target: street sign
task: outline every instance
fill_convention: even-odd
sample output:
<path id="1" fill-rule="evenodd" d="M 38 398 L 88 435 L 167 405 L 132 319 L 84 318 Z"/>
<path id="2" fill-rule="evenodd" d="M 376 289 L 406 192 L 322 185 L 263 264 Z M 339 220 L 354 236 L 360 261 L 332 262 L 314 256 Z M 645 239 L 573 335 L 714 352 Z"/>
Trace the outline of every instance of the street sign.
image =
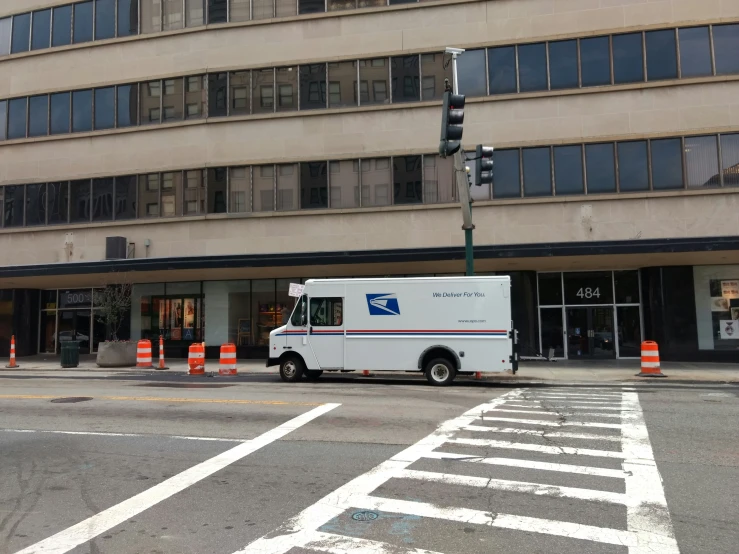
<path id="1" fill-rule="evenodd" d="M 291 283 L 289 287 L 289 296 L 294 297 L 300 297 L 303 295 L 304 285 L 299 284 L 295 283 Z"/>

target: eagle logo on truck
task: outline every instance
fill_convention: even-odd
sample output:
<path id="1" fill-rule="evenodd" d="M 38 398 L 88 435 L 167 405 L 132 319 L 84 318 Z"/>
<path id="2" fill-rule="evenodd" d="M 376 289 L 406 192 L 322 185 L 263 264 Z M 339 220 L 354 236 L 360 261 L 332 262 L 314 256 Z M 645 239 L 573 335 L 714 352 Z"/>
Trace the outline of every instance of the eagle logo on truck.
<path id="1" fill-rule="evenodd" d="M 384 293 L 382 294 L 366 294 L 369 312 L 370 315 L 400 315 L 398 300 L 394 293 Z"/>

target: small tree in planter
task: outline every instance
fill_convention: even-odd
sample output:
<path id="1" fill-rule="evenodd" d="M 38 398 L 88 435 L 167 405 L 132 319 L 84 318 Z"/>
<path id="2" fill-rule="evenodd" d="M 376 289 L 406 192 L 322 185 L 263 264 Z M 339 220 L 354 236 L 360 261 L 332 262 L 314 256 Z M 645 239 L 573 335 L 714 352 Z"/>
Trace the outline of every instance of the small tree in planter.
<path id="1" fill-rule="evenodd" d="M 98 344 L 97 365 L 101 367 L 130 367 L 136 364 L 136 344 L 129 341 L 119 341 L 118 333 L 124 320 L 131 308 L 132 284 L 127 281 L 117 284 L 110 284 L 101 289 L 95 290 L 93 296 L 93 303 L 98 321 L 106 327 L 106 342 Z"/>

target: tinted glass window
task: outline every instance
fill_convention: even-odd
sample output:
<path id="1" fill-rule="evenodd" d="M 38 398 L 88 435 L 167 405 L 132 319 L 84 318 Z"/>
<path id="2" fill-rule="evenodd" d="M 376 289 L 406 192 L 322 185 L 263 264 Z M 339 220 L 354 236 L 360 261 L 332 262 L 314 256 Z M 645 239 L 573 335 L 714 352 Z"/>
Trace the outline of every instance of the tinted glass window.
<path id="1" fill-rule="evenodd" d="M 26 134 L 27 98 L 19 98 L 8 101 L 8 109 L 7 138 L 10 139 L 25 138 Z"/>
<path id="2" fill-rule="evenodd" d="M 412 56 L 403 56 L 391 58 L 392 92 L 392 103 L 416 101 L 420 100 L 419 61 L 419 56 L 416 55 Z"/>
<path id="3" fill-rule="evenodd" d="M 585 145 L 586 170 L 587 180 L 587 187 L 588 193 L 616 192 L 616 187 L 615 167 L 614 158 L 614 145 L 609 143 L 607 144 L 591 144 Z"/>
<path id="4" fill-rule="evenodd" d="M 72 223 L 90 221 L 91 207 L 91 189 L 89 180 L 71 181 L 71 203 L 70 201 L 71 216 L 70 220 Z"/>
<path id="5" fill-rule="evenodd" d="M 5 195 L 4 200 L 4 228 L 15 227 L 19 227 L 23 225 L 25 198 L 25 187 L 21 185 L 3 187 Z"/>
<path id="6" fill-rule="evenodd" d="M 361 105 L 380 104 L 386 104 L 390 101 L 388 81 L 389 81 L 389 61 L 386 57 L 368 60 L 360 60 L 359 64 L 360 68 L 360 87 L 359 96 Z"/>
<path id="7" fill-rule="evenodd" d="M 458 59 L 457 65 L 459 90 L 461 94 L 472 96 L 483 96 L 487 94 L 487 89 L 485 65 L 485 49 L 478 50 L 467 50 Z M 423 77 L 425 83 L 426 77 L 426 72 L 424 67 Z M 443 80 L 440 84 L 443 92 Z"/>
<path id="8" fill-rule="evenodd" d="M 6 18 L 0 18 L 0 56 L 3 56 L 9 54 L 10 50 L 12 18 L 8 17 Z"/>
<path id="9" fill-rule="evenodd" d="M 121 85 L 117 87 L 117 127 L 123 127 L 134 126 L 137 124 L 138 104 L 138 85 L 132 84 L 130 85 Z"/>
<path id="10" fill-rule="evenodd" d="M 49 183 L 47 187 L 47 200 L 48 224 L 58 224 L 67 223 L 68 219 L 69 186 L 68 182 L 59 182 L 57 183 Z"/>
<path id="11" fill-rule="evenodd" d="M 227 0 L 207 0 L 208 4 L 208 23 L 223 23 L 227 21 Z"/>
<path id="12" fill-rule="evenodd" d="M 61 134 L 70 132 L 70 92 L 60 93 L 52 94 L 50 100 L 50 130 L 51 134 Z"/>
<path id="13" fill-rule="evenodd" d="M 304 65 L 299 67 L 300 81 L 300 109 L 317 109 L 326 108 L 326 64 L 314 64 L 310 65 Z"/>
<path id="14" fill-rule="evenodd" d="M 297 12 L 296 0 L 275 0 L 275 17 L 286 17 L 295 16 Z"/>
<path id="15" fill-rule="evenodd" d="M 422 173 L 421 156 L 404 156 L 393 158 L 393 173 L 394 185 L 393 204 L 405 204 L 418 203 L 422 202 Z"/>
<path id="16" fill-rule="evenodd" d="M 53 13 L 52 46 L 60 46 L 70 44 L 72 39 L 72 5 L 59 6 L 61 7 L 54 8 Z"/>
<path id="17" fill-rule="evenodd" d="M 72 94 L 72 111 L 73 115 L 72 122 L 72 128 L 73 132 L 82 132 L 92 130 L 92 90 L 84 90 L 82 91 L 74 91 Z"/>
<path id="18" fill-rule="evenodd" d="M 275 107 L 274 102 L 274 89 L 275 69 L 267 69 L 265 70 L 254 70 L 252 73 L 252 99 L 252 113 L 269 113 L 274 112 Z"/>
<path id="19" fill-rule="evenodd" d="M 185 23 L 187 27 L 199 26 L 204 24 L 205 13 L 203 0 L 185 0 L 185 7 L 186 12 Z M 231 21 L 242 21 L 249 20 L 250 0 L 231 0 Z"/>
<path id="20" fill-rule="evenodd" d="M 515 47 L 511 46 L 488 49 L 489 83 L 490 94 L 498 94 L 513 93 L 517 91 L 515 56 Z"/>
<path id="21" fill-rule="evenodd" d="M 140 15 L 141 27 L 140 31 L 143 33 L 151 33 L 161 31 L 161 7 L 160 0 L 139 0 L 141 13 Z"/>
<path id="22" fill-rule="evenodd" d="M 108 87 L 95 90 L 95 129 L 109 129 L 115 126 L 115 87 Z"/>
<path id="23" fill-rule="evenodd" d="M 581 64 L 582 86 L 594 86 L 610 84 L 610 70 L 609 37 L 596 37 L 580 40 Z"/>
<path id="24" fill-rule="evenodd" d="M 49 48 L 51 36 L 51 9 L 39 11 L 33 13 L 32 34 L 32 39 L 31 48 L 32 50 Z"/>
<path id="25" fill-rule="evenodd" d="M 92 217 L 93 221 L 110 221 L 113 217 L 114 201 L 113 192 L 114 178 L 93 179 L 92 198 Z"/>
<path id="26" fill-rule="evenodd" d="M 73 42 L 76 43 L 81 43 L 93 40 L 93 4 L 92 0 L 87 2 L 79 3 L 74 5 L 74 20 Z"/>
<path id="27" fill-rule="evenodd" d="M 503 150 L 499 150 L 495 149 L 493 157 L 494 164 L 493 173 L 493 198 L 520 197 L 520 176 L 519 153 L 519 149 Z"/>
<path id="28" fill-rule="evenodd" d="M 328 197 L 327 166 L 326 162 L 304 162 L 300 164 L 300 182 L 301 194 L 300 209 L 320 208 L 324 208 L 328 207 Z"/>
<path id="29" fill-rule="evenodd" d="M 523 154 L 523 169 L 524 195 L 528 197 L 535 196 L 548 196 L 552 194 L 551 179 L 550 151 L 547 146 L 542 148 L 525 148 L 522 150 Z"/>
<path id="30" fill-rule="evenodd" d="M 138 34 L 138 0 L 118 0 L 117 15 L 117 35 L 120 37 L 134 35 Z"/>
<path id="31" fill-rule="evenodd" d="M 181 77 L 176 79 L 165 79 L 162 83 L 163 91 L 162 104 L 163 108 L 162 121 L 174 121 L 183 119 L 184 109 L 184 104 L 183 91 L 184 81 Z"/>
<path id="32" fill-rule="evenodd" d="M 662 30 L 660 31 L 651 31 L 646 33 L 647 75 L 648 80 L 653 81 L 655 80 L 677 78 L 677 60 L 675 30 Z"/>
<path id="33" fill-rule="evenodd" d="M 719 25 L 713 27 L 713 34 L 716 70 L 716 74 L 724 74 L 739 73 L 739 24 L 731 25 Z"/>
<path id="34" fill-rule="evenodd" d="M 286 67 L 275 69 L 276 95 L 277 104 L 276 107 L 277 111 L 290 111 L 298 109 L 298 74 L 297 67 Z"/>
<path id="35" fill-rule="evenodd" d="M 208 213 L 226 213 L 227 209 L 227 200 L 226 196 L 227 184 L 227 168 L 212 168 L 207 170 L 208 206 Z"/>
<path id="36" fill-rule="evenodd" d="M 562 305 L 562 280 L 561 273 L 538 273 L 538 283 L 539 305 Z"/>
<path id="37" fill-rule="evenodd" d="M 7 113 L 7 102 L 3 100 L 4 101 L 0 101 L 0 140 L 6 140 Z M 0 197 L 2 196 L 0 191 Z"/>
<path id="38" fill-rule="evenodd" d="M 521 92 L 543 90 L 547 90 L 546 51 L 545 43 L 536 44 L 518 45 L 518 52 L 519 74 L 519 84 Z"/>
<path id="39" fill-rule="evenodd" d="M 29 51 L 29 49 L 31 14 L 29 13 L 13 16 L 11 52 L 13 53 Z"/>
<path id="40" fill-rule="evenodd" d="M 298 0 L 298 13 L 301 14 L 320 13 L 325 11 L 325 7 L 324 0 Z"/>
<path id="41" fill-rule="evenodd" d="M 685 153 L 687 173 L 687 181 L 688 187 L 704 187 L 719 186 L 720 180 L 718 166 L 717 136 L 685 137 Z"/>
<path id="42" fill-rule="evenodd" d="M 649 186 L 648 170 L 647 147 L 646 141 L 635 141 L 631 142 L 622 142 L 617 144 L 618 156 L 619 178 L 619 190 L 623 192 L 648 190 Z"/>
<path id="43" fill-rule="evenodd" d="M 724 185 L 729 186 L 735 186 L 739 185 L 739 133 L 735 134 L 721 135 L 722 169 Z"/>
<path id="44" fill-rule="evenodd" d="M 709 35 L 708 27 L 696 27 L 694 28 L 682 28 L 678 30 L 680 57 L 681 74 L 682 78 L 689 77 L 712 75 Z"/>
<path id="45" fill-rule="evenodd" d="M 183 0 L 162 0 L 162 30 L 167 31 L 180 29 L 184 27 Z"/>
<path id="46" fill-rule="evenodd" d="M 115 0 L 95 0 L 95 39 L 98 40 L 112 38 L 115 36 L 116 25 L 115 22 Z"/>
<path id="47" fill-rule="evenodd" d="M 552 90 L 578 87 L 577 45 L 577 40 L 568 40 L 549 43 L 550 84 Z"/>
<path id="48" fill-rule="evenodd" d="M 441 99 L 445 90 L 445 79 L 451 83 L 453 79 L 451 65 L 442 53 L 436 53 L 434 54 L 421 54 L 421 61 L 422 89 L 421 91 L 423 100 Z M 459 73 L 460 90 L 465 91 L 474 84 L 466 80 L 469 76 L 467 71 L 463 74 L 460 68 Z M 365 100 L 369 95 L 369 85 L 365 80 L 362 84 L 362 103 L 369 103 Z M 482 86 L 484 90 L 486 86 L 484 74 L 482 78 Z M 473 53 L 472 59 L 476 51 L 467 51 Z M 370 61 L 363 61 L 362 63 L 370 63 Z M 463 59 L 460 56 L 458 63 Z M 464 94 L 473 94 L 471 91 Z M 484 61 L 482 68 L 484 73 Z M 482 55 L 484 60 L 484 50 Z"/>
<path id="49" fill-rule="evenodd" d="M 557 195 L 584 194 L 584 183 L 582 165 L 582 147 L 579 145 L 571 146 L 554 146 L 554 157 L 555 187 Z"/>
<path id="50" fill-rule="evenodd" d="M 358 101 L 357 90 L 357 61 L 348 61 L 350 62 L 328 63 L 328 85 L 329 107 L 356 106 Z"/>
<path id="51" fill-rule="evenodd" d="M 651 152 L 652 184 L 654 190 L 659 190 L 683 188 L 683 173 L 681 139 L 658 139 L 650 142 Z"/>
<path id="52" fill-rule="evenodd" d="M 46 184 L 32 184 L 26 186 L 26 226 L 45 225 L 46 221 Z"/>
<path id="53" fill-rule="evenodd" d="M 208 107 L 208 116 L 211 117 L 223 116 L 227 115 L 227 108 L 228 104 L 227 97 L 227 73 L 212 73 L 208 75 L 209 96 Z"/>
<path id="54" fill-rule="evenodd" d="M 115 177 L 115 220 L 135 219 L 136 215 L 136 176 Z"/>
<path id="55" fill-rule="evenodd" d="M 44 136 L 48 134 L 48 103 L 49 99 L 47 95 L 43 95 L 29 98 L 29 112 L 28 135 L 31 136 Z"/>
<path id="56" fill-rule="evenodd" d="M 161 81 L 148 81 L 150 82 L 141 83 L 139 88 L 140 98 L 139 108 L 140 110 L 140 116 L 139 120 L 142 125 L 161 123 Z"/>
<path id="57" fill-rule="evenodd" d="M 613 60 L 614 84 L 643 81 L 644 78 L 643 67 L 642 37 L 641 33 L 631 33 L 633 34 L 617 35 L 613 35 Z"/>

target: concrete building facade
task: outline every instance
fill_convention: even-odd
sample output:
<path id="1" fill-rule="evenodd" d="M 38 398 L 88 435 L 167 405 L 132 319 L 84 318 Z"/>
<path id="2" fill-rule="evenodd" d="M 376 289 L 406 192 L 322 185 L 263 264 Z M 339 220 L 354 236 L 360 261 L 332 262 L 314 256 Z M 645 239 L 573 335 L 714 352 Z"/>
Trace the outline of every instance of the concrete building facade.
<path id="1" fill-rule="evenodd" d="M 105 336 L 93 304 L 93 288 L 121 281 L 134 282 L 132 314 L 124 332 L 133 339 L 163 335 L 174 352 L 184 352 L 191 341 L 235 342 L 242 356 L 265 356 L 265 336 L 291 306 L 287 285 L 310 277 L 460 274 L 464 269 L 464 240 L 450 161 L 436 154 L 444 79 L 452 76 L 446 45 L 467 49 L 459 59 L 460 91 L 467 96 L 463 143 L 469 150 L 479 143 L 495 147 L 493 185 L 473 189 L 476 272 L 512 275 L 515 325 L 520 329 L 524 353 L 574 359 L 638 356 L 640 340 L 658 340 L 664 359 L 739 361 L 739 334 L 731 333 L 739 313 L 739 3 L 728 0 L 436 0 L 416 2 L 389 0 L 8 0 L 0 8 L 0 353 L 12 332 L 18 336 L 20 355 L 59 351 L 59 342 L 76 337 L 91 352 Z M 107 249 L 108 237 L 122 237 L 124 254 Z"/>

